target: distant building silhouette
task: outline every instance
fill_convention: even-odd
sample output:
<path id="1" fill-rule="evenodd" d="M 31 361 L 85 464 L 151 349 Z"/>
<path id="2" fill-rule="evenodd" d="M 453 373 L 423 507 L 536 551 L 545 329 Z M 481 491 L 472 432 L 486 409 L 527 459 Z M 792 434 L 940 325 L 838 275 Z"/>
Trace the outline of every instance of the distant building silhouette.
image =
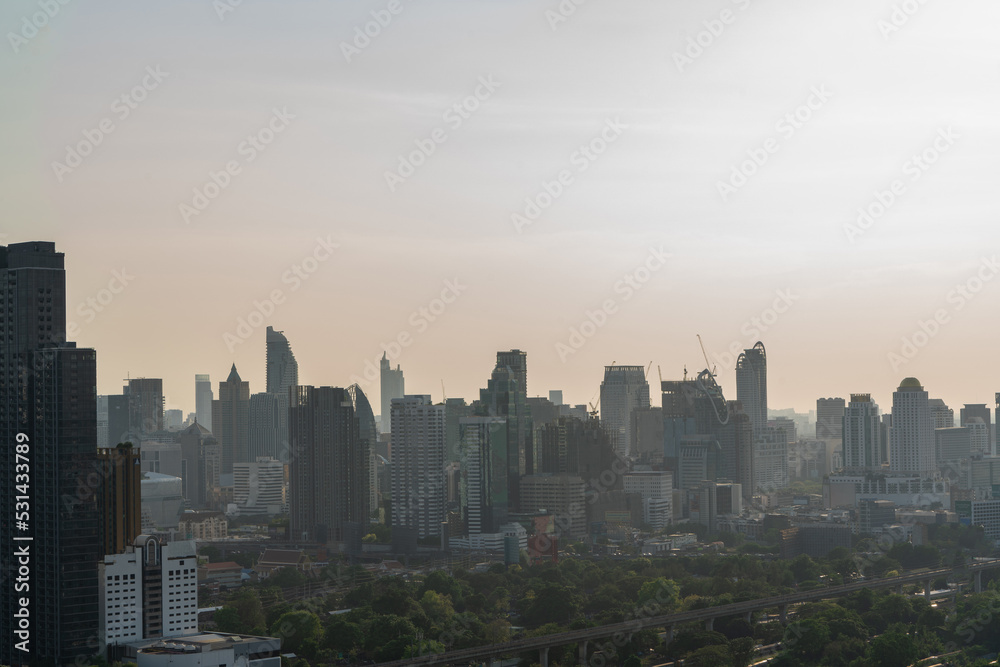
<path id="1" fill-rule="evenodd" d="M 606 365 L 604 378 L 600 388 L 600 406 L 601 422 L 607 432 L 616 452 L 621 456 L 631 456 L 632 428 L 632 411 L 636 409 L 646 409 L 650 407 L 649 387 L 643 366 Z"/>
<path id="2" fill-rule="evenodd" d="M 746 413 L 750 419 L 755 439 L 759 438 L 767 424 L 768 415 L 767 408 L 767 365 L 765 348 L 762 342 L 758 341 L 751 349 L 747 349 L 738 356 L 736 368 L 737 400 L 741 402 Z"/>
<path id="3" fill-rule="evenodd" d="M 249 462 L 249 383 L 241 380 L 234 363 L 227 380 L 219 383 L 219 398 L 213 401 L 213 417 L 214 433 L 220 444 L 221 458 L 221 475 L 232 475 L 233 462 Z"/>
<path id="4" fill-rule="evenodd" d="M 162 384 L 162 379 L 156 378 L 130 378 L 124 392 L 128 396 L 129 408 L 130 432 L 136 434 L 144 434 L 164 430 L 164 400 Z"/>
<path id="5" fill-rule="evenodd" d="M 196 374 L 195 379 L 196 419 L 199 424 L 209 431 L 212 431 L 212 404 L 214 397 L 209 374 Z"/>
<path id="6" fill-rule="evenodd" d="M 289 388 L 298 385 L 298 365 L 287 339 L 281 331 L 276 331 L 269 325 L 266 331 L 266 393 L 288 395 Z"/>
<path id="7" fill-rule="evenodd" d="M 380 362 L 380 381 L 381 409 L 380 420 L 382 433 L 388 433 L 391 429 L 391 404 L 393 399 L 402 398 L 405 394 L 405 386 L 403 374 L 399 365 L 393 370 L 385 353 Z"/>

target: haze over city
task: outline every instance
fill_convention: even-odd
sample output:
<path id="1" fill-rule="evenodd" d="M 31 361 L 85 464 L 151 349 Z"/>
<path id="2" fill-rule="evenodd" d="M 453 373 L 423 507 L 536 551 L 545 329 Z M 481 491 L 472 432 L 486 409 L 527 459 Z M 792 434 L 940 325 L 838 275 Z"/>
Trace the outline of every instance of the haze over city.
<path id="1" fill-rule="evenodd" d="M 403 331 L 415 335 L 398 359 L 417 392 L 472 397 L 490 370 L 493 350 L 517 347 L 531 353 L 530 394 L 563 388 L 568 403 L 588 402 L 611 362 L 660 365 L 666 378 L 705 366 L 694 335 L 701 334 L 724 387 L 732 388 L 733 356 L 723 354 L 765 340 L 771 355 L 773 406 L 808 410 L 817 397 L 869 390 L 883 404 L 903 376 L 914 375 L 950 404 L 991 400 L 991 373 L 971 373 L 969 350 L 990 349 L 996 285 L 988 280 L 972 300 L 953 297 L 995 252 L 994 162 L 999 140 L 995 3 L 928 4 L 892 24 L 893 3 L 856 1 L 827 6 L 757 2 L 590 2 L 564 16 L 556 3 L 407 2 L 363 49 L 356 33 L 384 2 L 177 3 L 141 8 L 105 2 L 66 5 L 31 39 L 22 38 L 22 19 L 38 9 L 32 1 L 5 2 L 0 23 L 17 36 L 0 65 L 5 90 L 1 199 L 7 241 L 53 238 L 68 255 L 70 319 L 79 324 L 78 343 L 100 350 L 99 392 L 115 392 L 127 375 L 164 377 L 168 407 L 193 408 L 193 373 L 223 377 L 233 361 L 254 388 L 263 385 L 263 326 L 231 351 L 222 338 L 276 288 L 288 298 L 266 321 L 294 340 L 308 383 L 344 385 Z M 610 297 L 620 308 L 579 350 L 561 359 L 557 347 Z M 950 319 L 916 355 L 893 368 L 890 358 L 940 307 Z M 440 294 L 449 279 L 468 286 L 437 320 L 418 333 L 409 317 Z M 614 286 L 643 263 L 652 247 L 671 255 L 627 303 Z M 319 237 L 339 246 L 296 291 L 282 275 L 312 253 Z M 511 221 L 565 169 L 573 181 L 526 227 Z M 242 169 L 204 210 L 181 211 L 233 159 Z M 388 177 L 437 127 L 445 138 L 402 183 Z M 897 179 L 904 186 L 884 215 L 859 228 L 858 215 Z M 85 306 L 122 269 L 135 278 L 99 314 Z M 104 120 L 114 127 L 74 169 L 67 154 Z M 573 154 L 599 136 L 609 122 L 621 124 L 602 154 L 573 162 Z M 276 110 L 288 113 L 271 143 L 239 152 L 248 137 L 267 127 Z M 748 324 L 770 308 L 781 290 L 795 295 L 793 305 L 768 326 Z M 736 166 L 776 146 L 744 184 L 726 192 Z M 715 25 L 724 31 L 699 50 L 687 41 Z M 940 157 L 916 168 L 913 157 L 936 149 Z M 453 110 L 479 91 L 473 111 Z"/>

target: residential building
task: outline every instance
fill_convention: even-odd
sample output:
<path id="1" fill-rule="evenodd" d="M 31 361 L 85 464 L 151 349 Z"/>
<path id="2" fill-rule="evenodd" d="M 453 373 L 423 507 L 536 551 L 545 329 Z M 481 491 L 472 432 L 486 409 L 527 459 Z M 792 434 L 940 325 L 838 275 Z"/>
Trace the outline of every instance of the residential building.
<path id="1" fill-rule="evenodd" d="M 767 370 L 766 353 L 763 343 L 759 341 L 751 348 L 744 350 L 737 359 L 736 373 L 737 395 L 737 400 L 741 402 L 745 411 L 749 417 L 755 440 L 759 437 L 764 428 L 766 428 L 768 416 L 767 405 Z"/>
<path id="2" fill-rule="evenodd" d="M 445 405 L 433 405 L 430 395 L 407 395 L 400 399 L 394 399 L 391 406 L 391 430 L 393 442 L 391 464 L 392 503 L 392 519 L 394 531 L 397 526 L 416 530 L 418 539 L 440 535 L 441 524 L 445 519 Z"/>
<path id="3" fill-rule="evenodd" d="M 351 393 L 343 388 L 298 385 L 295 390 L 289 413 L 289 428 L 292 456 L 289 469 L 290 530 L 294 538 L 324 543 L 345 540 L 350 525 L 367 527 L 369 518 L 370 451 L 361 438 L 359 419 Z"/>

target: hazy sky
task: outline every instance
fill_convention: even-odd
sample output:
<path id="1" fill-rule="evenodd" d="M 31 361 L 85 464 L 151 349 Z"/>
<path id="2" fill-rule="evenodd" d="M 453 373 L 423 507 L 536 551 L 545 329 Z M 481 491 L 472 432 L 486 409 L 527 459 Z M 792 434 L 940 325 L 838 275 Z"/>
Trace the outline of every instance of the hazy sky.
<path id="1" fill-rule="evenodd" d="M 401 335 L 409 344 L 389 353 L 404 369 L 407 392 L 477 398 L 501 348 L 528 352 L 530 395 L 561 388 L 571 404 L 594 399 L 606 363 L 654 364 L 670 379 L 705 367 L 695 334 L 701 334 L 728 398 L 736 398 L 731 348 L 768 347 L 770 408 L 814 409 L 816 398 L 870 391 L 885 410 L 900 379 L 913 374 L 956 410 L 965 402 L 993 404 L 998 378 L 997 160 L 1000 150 L 1000 4 L 994 2 L 707 0 L 451 0 L 345 1 L 179 0 L 163 3 L 5 0 L 1 6 L 0 231 L 4 242 L 52 239 L 66 256 L 69 310 L 79 344 L 98 349 L 99 393 L 117 393 L 125 376 L 163 377 L 168 406 L 194 410 L 194 374 L 224 380 L 233 361 L 254 392 L 264 390 L 264 329 L 283 329 L 294 348 L 303 384 L 346 386 Z M 280 302 L 241 333 L 237 325 L 277 290 Z M 378 382 L 362 385 L 378 406 Z M 858 224 L 859 207 L 877 214 Z"/>

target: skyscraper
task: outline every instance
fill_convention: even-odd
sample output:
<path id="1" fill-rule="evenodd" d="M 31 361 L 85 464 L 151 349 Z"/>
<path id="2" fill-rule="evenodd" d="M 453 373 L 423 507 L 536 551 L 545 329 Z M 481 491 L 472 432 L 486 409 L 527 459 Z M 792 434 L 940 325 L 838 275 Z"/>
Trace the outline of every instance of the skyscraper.
<path id="1" fill-rule="evenodd" d="M 527 384 L 526 353 L 517 349 L 507 351 L 498 351 L 496 367 L 499 369 L 504 369 L 510 372 L 512 379 L 516 381 L 518 389 L 527 395 Z"/>
<path id="2" fill-rule="evenodd" d="M 351 523 L 365 528 L 368 522 L 369 482 L 368 468 L 370 455 L 361 438 L 361 427 L 351 394 L 343 388 L 297 385 L 289 411 L 289 429 L 291 452 L 289 483 L 290 528 L 293 538 L 323 543 L 346 540 Z"/>
<path id="3" fill-rule="evenodd" d="M 241 380 L 234 363 L 227 380 L 219 383 L 219 399 L 213 401 L 213 417 L 214 433 L 220 444 L 221 460 L 221 475 L 231 475 L 233 462 L 249 462 L 249 383 Z"/>
<path id="4" fill-rule="evenodd" d="M 445 519 L 445 405 L 433 405 L 429 395 L 408 395 L 400 399 L 393 400 L 391 408 L 391 429 L 393 436 L 391 466 L 392 506 L 392 525 L 416 530 L 418 538 L 440 535 L 441 524 Z"/>
<path id="5" fill-rule="evenodd" d="M 248 458 L 253 462 L 259 457 L 279 458 L 279 453 L 284 451 L 286 447 L 283 440 L 287 440 L 287 435 L 283 436 L 283 432 L 287 434 L 287 417 L 288 397 L 273 393 L 257 393 L 250 396 L 249 403 Z"/>
<path id="6" fill-rule="evenodd" d="M 298 384 L 298 366 L 287 339 L 282 332 L 276 331 L 269 325 L 266 331 L 266 393 L 288 395 L 289 388 Z"/>
<path id="7" fill-rule="evenodd" d="M 469 535 L 496 533 L 507 520 L 508 512 L 508 485 L 506 473 L 507 420 L 495 417 L 465 417 L 460 419 L 460 429 L 462 461 L 465 472 L 464 506 L 466 527 Z"/>
<path id="8" fill-rule="evenodd" d="M 156 378 L 131 378 L 128 382 L 124 392 L 128 397 L 129 405 L 130 433 L 141 434 L 156 432 L 164 429 L 164 400 L 162 384 L 162 379 Z"/>
<path id="9" fill-rule="evenodd" d="M 843 440 L 843 419 L 846 407 L 846 403 L 843 398 L 837 397 L 835 398 L 823 398 L 817 399 L 816 439 L 837 444 Z"/>
<path id="10" fill-rule="evenodd" d="M 0 664 L 19 665 L 50 660 L 61 665 L 94 653 L 91 643 L 97 634 L 98 603 L 97 570 L 100 547 L 97 510 L 98 488 L 87 480 L 97 467 L 96 400 L 96 352 L 66 342 L 66 293 L 64 257 L 51 242 L 29 242 L 0 246 L 0 394 L 0 435 L 7 452 L 0 460 L 0 570 Z M 22 566 L 29 571 L 30 587 L 16 589 Z M 13 619 L 23 616 L 27 608 L 29 632 L 23 633 Z M 27 501 L 30 512 L 26 521 L 13 520 Z"/>
<path id="11" fill-rule="evenodd" d="M 632 411 L 638 408 L 644 409 L 650 407 L 649 386 L 642 366 L 631 366 L 613 365 L 605 367 L 605 374 L 600 388 L 601 414 L 601 422 L 607 431 L 617 453 L 621 456 L 628 456 L 632 454 L 630 450 L 632 438 Z"/>
<path id="12" fill-rule="evenodd" d="M 515 350 L 510 352 L 497 352 L 497 363 L 485 388 L 480 390 L 480 398 L 473 406 L 472 412 L 477 416 L 505 418 L 508 422 L 507 433 L 508 443 L 505 449 L 507 458 L 508 505 L 511 511 L 518 511 L 520 494 L 519 477 L 536 472 L 537 460 L 533 439 L 533 422 L 523 385 L 526 380 L 526 353 Z"/>
<path id="13" fill-rule="evenodd" d="M 199 424 L 209 431 L 212 431 L 212 404 L 214 397 L 211 385 L 210 376 L 207 374 L 196 374 L 195 379 L 196 385 L 195 389 L 196 393 L 196 419 Z"/>
<path id="14" fill-rule="evenodd" d="M 744 410 L 750 419 L 755 439 L 759 438 L 767 424 L 767 374 L 766 353 L 763 343 L 759 341 L 751 349 L 747 349 L 738 356 L 736 370 L 737 400 L 741 402 Z"/>
<path id="15" fill-rule="evenodd" d="M 141 526 L 140 487 L 142 475 L 139 450 L 128 443 L 123 443 L 115 447 L 98 449 L 99 476 L 98 509 L 101 555 L 123 553 L 140 533 Z"/>
<path id="16" fill-rule="evenodd" d="M 928 395 L 916 378 L 908 377 L 902 381 L 897 391 L 893 393 L 892 424 L 890 428 L 890 469 L 895 472 L 932 476 L 935 469 L 935 439 L 934 424 L 930 409 Z"/>
<path id="17" fill-rule="evenodd" d="M 391 420 L 390 416 L 392 399 L 403 398 L 405 388 L 403 374 L 399 365 L 393 371 L 385 353 L 380 362 L 380 379 L 381 409 L 380 420 L 382 433 L 388 433 L 391 429 Z"/>
<path id="18" fill-rule="evenodd" d="M 848 472 L 857 473 L 875 470 L 881 467 L 882 459 L 880 448 L 880 421 L 878 405 L 872 401 L 870 394 L 851 394 L 850 401 L 845 410 L 842 431 L 844 467 Z"/>

